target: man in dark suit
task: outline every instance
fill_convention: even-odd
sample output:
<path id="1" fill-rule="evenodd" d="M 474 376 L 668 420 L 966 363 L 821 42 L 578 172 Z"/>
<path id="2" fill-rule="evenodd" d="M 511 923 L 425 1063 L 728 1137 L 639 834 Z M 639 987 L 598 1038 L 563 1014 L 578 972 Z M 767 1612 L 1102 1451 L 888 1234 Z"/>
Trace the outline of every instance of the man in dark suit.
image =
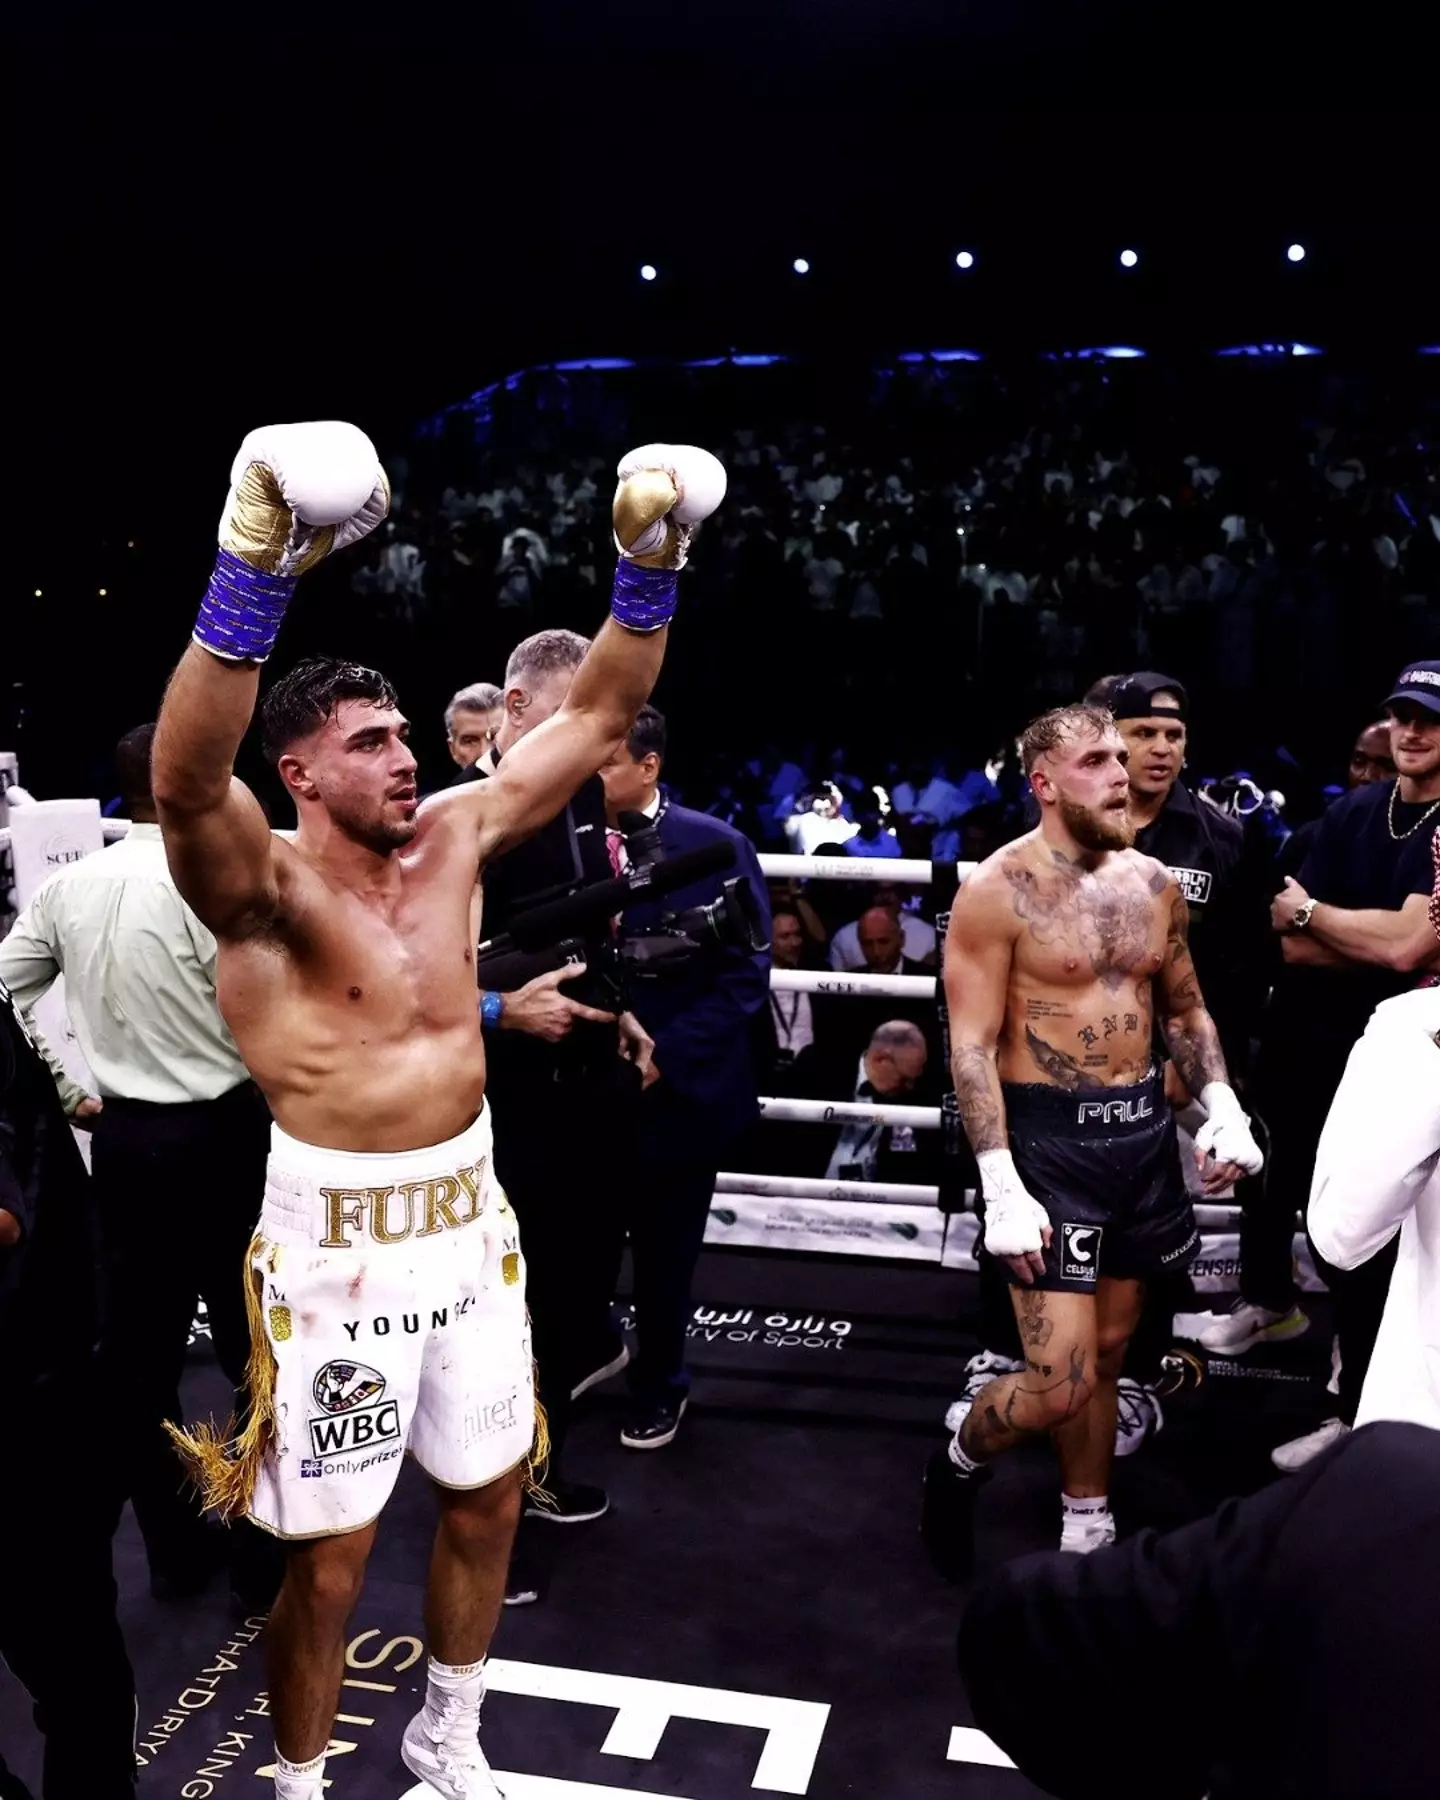
<path id="1" fill-rule="evenodd" d="M 877 1026 L 858 1061 L 841 1062 L 833 1056 L 821 1056 L 808 1066 L 815 1099 L 887 1106 L 935 1106 L 940 1096 L 931 1072 L 926 1037 L 917 1025 L 898 1018 Z M 810 1147 L 804 1174 L 835 1180 L 937 1184 L 941 1134 L 903 1126 L 855 1121 L 837 1125 L 794 1128 L 804 1132 Z"/>
<path id="2" fill-rule="evenodd" d="M 1042 1791 L 1067 1800 L 1405 1800 L 1433 1791 L 1433 1704 L 1440 1657 L 1440 1433 L 1418 1424 L 1365 1426 L 1294 1478 L 1163 1536 L 1150 1531 L 1085 1557 L 1049 1552 L 1007 1564 L 977 1587 L 961 1626 L 958 1656 L 976 1721 Z"/>
<path id="3" fill-rule="evenodd" d="M 551 1455 L 546 1484 L 549 1500 L 530 1497 L 512 1558 L 507 1605 L 538 1600 L 548 1584 L 547 1558 L 538 1550 L 556 1524 L 580 1524 L 603 1516 L 610 1504 L 603 1488 L 569 1478 L 564 1457 L 574 1398 L 623 1366 L 628 1354 L 610 1330 L 611 1279 L 621 1254 L 621 1203 L 632 1155 L 630 1143 L 642 1080 L 641 1041 L 588 984 L 584 967 L 566 965 L 508 992 L 492 991 L 482 966 L 480 1005 L 487 1055 L 487 1103 L 493 1107 L 496 1173 L 519 1219 L 527 1270 L 527 1293 L 539 1390 L 549 1421 Z M 527 907 L 609 878 L 603 786 L 591 777 L 551 823 L 486 866 L 480 937 L 499 938 Z M 502 716 L 493 745 L 462 773 L 461 780 L 487 780 L 508 750 L 557 712 L 589 644 L 573 631 L 545 630 L 523 640 L 510 654 L 505 673 Z"/>
<path id="4" fill-rule="evenodd" d="M 666 748 L 665 720 L 649 705 L 602 772 L 614 867 L 624 869 L 628 855 L 617 823 L 623 813 L 642 813 L 654 823 L 666 859 L 722 841 L 734 846 L 736 866 L 653 901 L 626 908 L 621 930 L 628 938 L 659 926 L 663 914 L 715 902 L 727 881 L 739 878 L 748 883 L 764 951 L 712 941 L 681 968 L 636 983 L 631 996 L 635 1014 L 654 1041 L 654 1079 L 641 1098 L 638 1155 L 626 1189 L 638 1346 L 630 1378 L 635 1402 L 620 1441 L 632 1449 L 660 1448 L 674 1439 L 688 1397 L 683 1355 L 691 1309 L 691 1281 L 701 1248 L 718 1168 L 757 1116 L 757 1037 L 769 992 L 769 901 L 754 848 L 742 834 L 718 819 L 672 804 L 658 786 Z"/>
<path id="5" fill-rule="evenodd" d="M 880 1026 L 899 1019 L 914 1023 L 924 1035 L 932 1069 L 942 1061 L 938 1010 L 933 993 L 911 997 L 876 995 L 821 995 L 815 1000 L 816 1033 L 839 1047 L 852 1065 L 864 1053 Z M 857 937 L 864 963 L 854 974 L 920 977 L 933 984 L 936 968 L 904 956 L 900 920 L 887 906 L 874 906 L 861 915 L 857 923 Z"/>

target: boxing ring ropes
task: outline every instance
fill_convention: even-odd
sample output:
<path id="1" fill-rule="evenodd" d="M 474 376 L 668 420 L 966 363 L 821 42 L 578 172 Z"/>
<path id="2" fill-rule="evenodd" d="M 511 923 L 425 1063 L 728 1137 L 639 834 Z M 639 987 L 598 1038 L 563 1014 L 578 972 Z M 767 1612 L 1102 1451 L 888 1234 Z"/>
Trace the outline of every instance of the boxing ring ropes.
<path id="1" fill-rule="evenodd" d="M 974 1270 L 978 1228 L 975 1191 L 965 1190 L 962 1211 L 941 1212 L 938 1185 L 823 1179 L 724 1171 L 718 1174 L 705 1241 L 711 1245 L 859 1255 L 890 1260 L 918 1261 Z M 758 859 L 766 879 L 843 880 L 926 888 L 936 880 L 937 865 L 917 859 L 828 858 L 762 852 Z M 774 1122 L 834 1125 L 855 1122 L 931 1131 L 942 1130 L 942 1108 L 763 1096 L 759 1102 L 763 1119 Z M 771 975 L 771 991 L 835 997 L 880 997 L 937 1003 L 938 977 L 775 969 Z M 1230 1291 L 1238 1268 L 1238 1204 L 1196 1200 L 1195 1210 L 1202 1241 L 1195 1286 L 1202 1291 Z M 125 837 L 128 820 L 105 818 L 100 821 L 105 843 Z M 11 830 L 0 825 L 0 853 L 8 854 Z M 953 871 L 961 883 L 976 865 L 959 862 Z M 1303 1278 L 1309 1261 L 1297 1239 Z"/>

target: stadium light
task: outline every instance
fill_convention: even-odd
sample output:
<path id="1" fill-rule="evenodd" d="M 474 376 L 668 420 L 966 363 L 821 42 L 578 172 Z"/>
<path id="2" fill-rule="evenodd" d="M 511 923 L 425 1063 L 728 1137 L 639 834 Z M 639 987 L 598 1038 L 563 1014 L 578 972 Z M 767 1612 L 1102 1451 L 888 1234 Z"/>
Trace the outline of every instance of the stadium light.
<path id="1" fill-rule="evenodd" d="M 1306 248 L 1301 244 L 1296 242 L 1290 244 L 1286 253 L 1288 261 L 1293 264 L 1297 264 L 1303 261 L 1306 255 Z"/>
<path id="2" fill-rule="evenodd" d="M 810 265 L 807 259 L 801 257 L 795 259 L 792 266 L 795 273 L 802 276 L 810 273 Z"/>
<path id="3" fill-rule="evenodd" d="M 970 270 L 974 265 L 976 260 L 974 254 L 968 250 L 961 250 L 955 257 L 956 266 L 962 270 Z"/>
<path id="4" fill-rule="evenodd" d="M 1121 251 L 1119 255 L 1119 261 L 1122 267 L 1128 270 L 1137 266 L 1139 260 L 1138 255 L 1133 249 L 1127 248 Z"/>
<path id="5" fill-rule="evenodd" d="M 642 265 L 639 272 L 642 280 L 646 282 L 653 282 L 657 277 L 658 271 L 654 265 L 647 263 Z"/>

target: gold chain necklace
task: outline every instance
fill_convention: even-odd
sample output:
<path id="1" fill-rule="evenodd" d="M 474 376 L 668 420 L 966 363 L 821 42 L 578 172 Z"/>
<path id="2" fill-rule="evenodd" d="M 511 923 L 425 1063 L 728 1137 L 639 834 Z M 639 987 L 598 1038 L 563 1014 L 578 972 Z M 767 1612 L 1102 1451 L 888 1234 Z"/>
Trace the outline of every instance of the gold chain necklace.
<path id="1" fill-rule="evenodd" d="M 1400 832 L 1395 829 L 1395 804 L 1398 793 L 1398 779 L 1392 787 L 1388 807 L 1387 823 L 1392 841 L 1403 841 L 1414 835 L 1440 807 L 1440 798 L 1433 802 L 1408 830 Z"/>

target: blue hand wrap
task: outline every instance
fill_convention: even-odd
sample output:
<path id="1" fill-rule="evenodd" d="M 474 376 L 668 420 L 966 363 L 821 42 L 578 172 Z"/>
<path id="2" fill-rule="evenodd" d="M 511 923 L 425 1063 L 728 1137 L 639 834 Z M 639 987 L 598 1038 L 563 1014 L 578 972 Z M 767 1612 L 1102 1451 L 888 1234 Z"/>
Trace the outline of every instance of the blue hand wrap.
<path id="1" fill-rule="evenodd" d="M 677 571 L 644 567 L 622 559 L 617 565 L 612 592 L 611 612 L 616 621 L 626 629 L 644 633 L 653 632 L 668 624 L 675 614 L 678 598 Z"/>
<path id="2" fill-rule="evenodd" d="M 256 569 L 222 547 L 203 599 L 193 635 L 194 641 L 221 658 L 233 661 L 263 662 L 273 649 L 287 606 L 297 584 L 296 578 L 273 576 Z"/>

